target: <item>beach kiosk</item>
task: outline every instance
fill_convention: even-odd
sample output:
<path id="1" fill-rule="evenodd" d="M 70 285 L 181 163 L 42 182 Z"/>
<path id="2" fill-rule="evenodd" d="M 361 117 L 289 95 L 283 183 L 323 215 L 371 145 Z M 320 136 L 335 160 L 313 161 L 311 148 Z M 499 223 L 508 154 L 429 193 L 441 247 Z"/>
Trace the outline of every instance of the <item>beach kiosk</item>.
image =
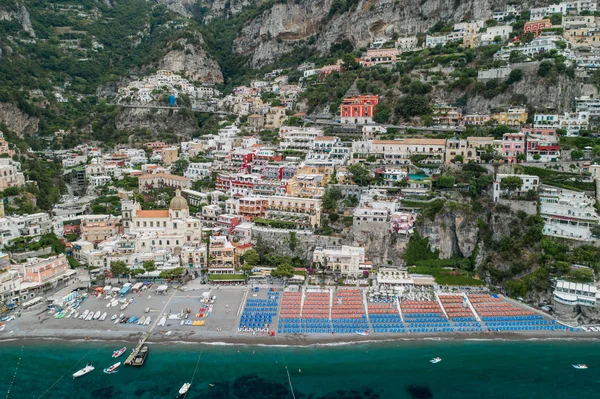
<path id="1" fill-rule="evenodd" d="M 122 297 L 128 294 L 130 291 L 132 287 L 133 286 L 129 283 L 125 283 L 123 287 L 120 291 L 120 296 L 122 296 Z"/>
<path id="2" fill-rule="evenodd" d="M 166 285 L 160 285 L 156 290 L 156 294 L 166 294 L 168 290 L 168 286 Z"/>
<path id="3" fill-rule="evenodd" d="M 144 284 L 141 282 L 140 282 L 133 285 L 132 290 L 133 293 L 135 293 L 139 292 L 142 288 Z"/>

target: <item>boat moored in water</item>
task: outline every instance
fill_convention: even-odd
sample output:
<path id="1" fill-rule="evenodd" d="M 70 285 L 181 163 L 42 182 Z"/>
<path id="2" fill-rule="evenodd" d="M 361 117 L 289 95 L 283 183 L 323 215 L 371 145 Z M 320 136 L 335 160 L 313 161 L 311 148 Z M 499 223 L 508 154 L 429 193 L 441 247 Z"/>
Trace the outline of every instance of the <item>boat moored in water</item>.
<path id="1" fill-rule="evenodd" d="M 90 362 L 84 368 L 78 371 L 73 374 L 73 378 L 77 378 L 82 376 L 94 370 L 95 369 Z"/>
<path id="2" fill-rule="evenodd" d="M 112 358 L 117 358 L 124 354 L 126 352 L 127 348 L 125 347 L 122 348 L 113 352 Z"/>
<path id="3" fill-rule="evenodd" d="M 588 369 L 588 366 L 585 364 L 576 364 L 572 365 L 575 369 Z"/>
<path id="4" fill-rule="evenodd" d="M 179 397 L 182 397 L 187 394 L 188 391 L 191 386 L 191 383 L 184 383 L 182 387 L 180 388 L 179 393 Z"/>
<path id="5" fill-rule="evenodd" d="M 433 364 L 435 364 L 440 362 L 443 360 L 439 357 L 437 357 L 432 359 L 429 361 Z"/>
<path id="6" fill-rule="evenodd" d="M 104 373 L 109 374 L 115 373 L 120 366 L 121 364 L 121 362 L 117 362 L 108 368 L 104 369 Z"/>

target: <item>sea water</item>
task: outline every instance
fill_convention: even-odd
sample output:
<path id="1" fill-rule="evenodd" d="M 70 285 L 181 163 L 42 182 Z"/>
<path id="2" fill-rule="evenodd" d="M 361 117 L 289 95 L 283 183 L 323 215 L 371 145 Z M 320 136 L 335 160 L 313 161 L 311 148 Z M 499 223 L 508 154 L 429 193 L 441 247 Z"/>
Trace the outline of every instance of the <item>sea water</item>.
<path id="1" fill-rule="evenodd" d="M 600 341 L 426 341 L 412 340 L 379 343 L 366 343 L 342 345 L 316 345 L 308 347 L 169 343 L 151 344 L 146 364 L 140 368 L 122 366 L 117 373 L 108 376 L 102 370 L 113 364 L 112 352 L 127 344 L 95 342 L 42 341 L 37 343 L 16 341 L 0 343 L 0 397 L 20 399 L 31 398 L 174 398 L 183 383 L 193 381 L 187 398 L 277 399 L 281 398 L 348 399 L 369 398 L 600 398 Z M 84 367 L 89 361 L 96 370 L 78 379 L 71 378 L 74 372 Z M 590 369 L 577 371 L 571 365 L 585 362 Z M 440 356 L 443 361 L 432 365 L 430 359 Z"/>

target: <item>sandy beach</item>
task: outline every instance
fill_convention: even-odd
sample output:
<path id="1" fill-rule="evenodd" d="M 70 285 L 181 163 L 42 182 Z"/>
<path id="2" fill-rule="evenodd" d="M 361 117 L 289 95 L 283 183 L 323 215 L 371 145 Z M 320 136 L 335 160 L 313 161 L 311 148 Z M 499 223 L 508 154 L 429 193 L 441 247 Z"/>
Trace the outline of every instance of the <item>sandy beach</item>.
<path id="1" fill-rule="evenodd" d="M 191 284 L 181 289 L 172 289 L 165 295 L 158 295 L 152 289 L 126 296 L 135 302 L 122 311 L 117 307 L 108 307 L 109 299 L 91 296 L 82 303 L 79 311 L 107 312 L 107 318 L 103 321 L 94 320 L 88 321 L 73 317 L 57 319 L 43 304 L 23 312 L 21 316 L 8 323 L 4 331 L 0 333 L 0 341 L 19 339 L 33 340 L 46 339 L 126 341 L 134 343 L 147 334 L 161 315 L 178 315 L 186 308 L 190 308 L 189 320 L 204 320 L 204 326 L 193 326 L 181 325 L 181 319 L 168 319 L 165 326 L 154 328 L 147 342 L 229 343 L 234 344 L 288 345 L 331 345 L 343 343 L 424 339 L 453 340 L 478 339 L 482 340 L 571 339 L 576 338 L 591 339 L 600 338 L 600 333 L 549 331 L 521 332 L 463 333 L 374 333 L 367 336 L 352 334 L 278 334 L 271 336 L 266 333 L 250 333 L 238 332 L 239 315 L 248 296 L 260 296 L 249 291 L 246 286 L 226 287 L 204 286 Z M 110 317 L 122 314 L 139 318 L 150 316 L 153 322 L 147 326 L 125 323 L 114 324 Z M 216 297 L 211 313 L 198 317 L 201 310 L 205 305 L 201 301 L 203 292 Z M 261 292 L 264 296 L 267 291 L 266 287 Z M 150 312 L 144 313 L 146 308 L 150 308 Z"/>

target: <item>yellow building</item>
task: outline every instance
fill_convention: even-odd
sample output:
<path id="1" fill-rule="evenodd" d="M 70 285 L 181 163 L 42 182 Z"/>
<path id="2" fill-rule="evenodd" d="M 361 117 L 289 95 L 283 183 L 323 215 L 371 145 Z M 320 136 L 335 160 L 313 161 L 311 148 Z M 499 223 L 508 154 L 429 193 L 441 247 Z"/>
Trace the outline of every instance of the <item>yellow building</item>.
<path id="1" fill-rule="evenodd" d="M 178 160 L 178 148 L 176 147 L 168 147 L 162 149 L 162 161 L 164 166 L 167 167 L 174 163 L 174 162 Z"/>
<path id="2" fill-rule="evenodd" d="M 521 126 L 527 122 L 528 114 L 525 108 L 521 107 L 519 108 L 509 108 L 508 111 L 494 114 L 493 117 L 499 124 L 510 126 Z"/>
<path id="3" fill-rule="evenodd" d="M 276 129 L 280 128 L 283 123 L 287 118 L 286 115 L 286 108 L 282 106 L 275 106 L 270 109 L 266 116 L 265 128 L 270 129 Z"/>

